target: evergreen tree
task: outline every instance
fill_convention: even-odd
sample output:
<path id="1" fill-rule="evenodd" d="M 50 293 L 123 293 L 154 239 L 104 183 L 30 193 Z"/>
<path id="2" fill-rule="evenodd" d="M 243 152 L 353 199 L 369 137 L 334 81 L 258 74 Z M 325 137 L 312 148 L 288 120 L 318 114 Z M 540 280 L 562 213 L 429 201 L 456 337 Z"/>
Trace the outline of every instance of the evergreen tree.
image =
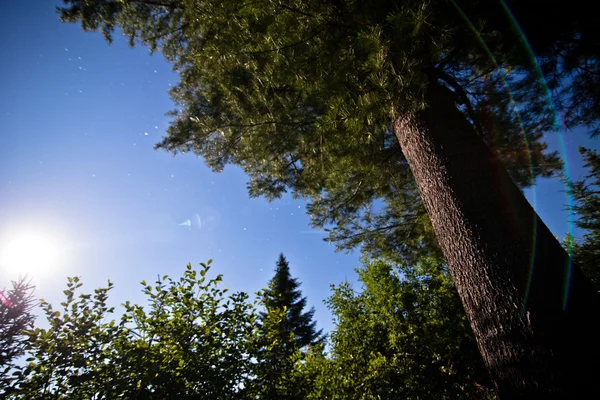
<path id="1" fill-rule="evenodd" d="M 249 194 L 275 198 L 288 190 L 312 200 L 311 211 L 315 225 L 335 224 L 351 246 L 368 235 L 367 244 L 403 259 L 430 252 L 437 242 L 447 261 L 482 354 L 499 394 L 512 398 L 559 396 L 598 389 L 593 373 L 600 362 L 600 346 L 595 338 L 600 333 L 588 313 L 599 308 L 597 292 L 579 270 L 568 271 L 568 256 L 518 189 L 531 184 L 536 176 L 550 176 L 561 166 L 555 154 L 547 154 L 541 140 L 543 132 L 556 126 L 553 106 L 535 61 L 527 51 L 519 51 L 524 43 L 516 24 L 511 25 L 502 3 L 473 1 L 301 1 L 262 0 L 248 3 L 216 0 L 103 0 L 97 1 L 64 0 L 68 6 L 60 10 L 63 21 L 81 21 L 84 30 L 102 30 L 108 41 L 117 25 L 133 42 L 140 40 L 155 51 L 159 46 L 180 75 L 180 83 L 171 93 L 179 108 L 164 140 L 157 146 L 173 152 L 194 151 L 217 171 L 230 162 L 241 166 L 250 177 Z M 578 79 L 566 80 L 557 103 L 571 109 L 572 122 L 593 123 L 599 114 L 586 112 L 587 103 L 572 100 L 584 84 L 593 103 L 598 53 L 581 18 L 572 26 L 550 30 L 545 42 L 537 39 L 535 44 L 550 54 L 565 52 L 575 56 L 560 59 L 556 67 L 567 74 L 573 64 L 585 68 Z M 537 17 L 523 22 L 531 28 Z M 372 207 L 380 199 L 385 207 Z"/>
<path id="2" fill-rule="evenodd" d="M 31 328 L 35 319 L 32 310 L 35 304 L 35 299 L 32 292 L 34 288 L 26 278 L 23 278 L 12 283 L 12 288 L 6 291 L 0 290 L 0 395 L 6 395 L 9 391 L 8 389 L 15 377 L 10 375 L 16 365 L 15 363 L 25 352 L 25 345 L 27 337 L 23 331 Z"/>
<path id="3" fill-rule="evenodd" d="M 306 311 L 307 303 L 306 297 L 302 297 L 299 281 L 291 276 L 288 262 L 281 253 L 276 263 L 275 273 L 264 293 L 262 303 L 265 309 L 260 315 L 260 324 L 262 328 L 261 346 L 263 354 L 258 380 L 262 389 L 261 398 L 274 399 L 302 399 L 307 388 L 298 387 L 292 384 L 295 363 L 301 360 L 303 354 L 311 348 L 322 344 L 324 338 L 321 330 L 316 331 L 316 321 L 313 321 L 314 307 Z"/>
<path id="4" fill-rule="evenodd" d="M 264 303 L 266 310 L 260 314 L 263 320 L 269 312 L 273 310 L 286 310 L 285 319 L 281 324 L 280 331 L 284 338 L 289 333 L 293 334 L 295 348 L 301 349 L 307 346 L 320 344 L 323 341 L 322 330 L 316 330 L 316 321 L 312 321 L 315 311 L 313 306 L 306 312 L 307 302 L 306 297 L 302 297 L 302 294 L 299 288 L 301 284 L 298 282 L 297 278 L 292 278 L 288 262 L 281 253 L 276 263 L 275 273 L 274 277 L 270 280 L 268 288 L 265 292 Z"/>

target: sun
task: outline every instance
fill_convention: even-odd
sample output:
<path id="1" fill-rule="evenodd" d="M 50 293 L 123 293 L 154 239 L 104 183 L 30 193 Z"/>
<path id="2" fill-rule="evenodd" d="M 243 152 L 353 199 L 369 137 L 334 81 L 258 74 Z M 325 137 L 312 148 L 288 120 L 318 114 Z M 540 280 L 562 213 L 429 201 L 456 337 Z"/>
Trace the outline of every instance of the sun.
<path id="1" fill-rule="evenodd" d="M 57 244 L 51 238 L 41 235 L 29 234 L 31 235 L 20 235 L 9 240 L 0 253 L 0 264 L 7 270 L 15 272 L 35 275 L 42 273 L 51 269 L 55 266 L 59 253 Z"/>

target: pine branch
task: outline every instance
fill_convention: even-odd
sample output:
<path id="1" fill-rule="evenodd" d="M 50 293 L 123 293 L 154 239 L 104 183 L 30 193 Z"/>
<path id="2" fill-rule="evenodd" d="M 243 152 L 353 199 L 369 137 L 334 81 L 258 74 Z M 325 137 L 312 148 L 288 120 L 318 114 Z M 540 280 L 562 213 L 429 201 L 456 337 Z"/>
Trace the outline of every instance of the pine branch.
<path id="1" fill-rule="evenodd" d="M 365 230 L 352 235 L 342 236 L 338 236 L 338 240 L 342 241 L 346 241 L 354 239 L 358 237 L 383 231 L 393 229 L 399 227 L 413 225 L 409 223 L 410 222 L 414 222 L 418 218 L 414 217 L 409 219 L 408 222 L 390 225 L 369 230 Z"/>
<path id="2" fill-rule="evenodd" d="M 153 42 L 158 40 L 166 36 L 174 34 L 178 32 L 180 32 L 187 28 L 189 25 L 189 23 L 185 23 L 176 29 L 161 33 L 151 37 L 147 39 L 145 39 L 146 41 Z"/>
<path id="3" fill-rule="evenodd" d="M 305 38 L 293 43 L 284 46 L 267 49 L 254 51 L 241 52 L 238 54 L 248 54 L 252 55 L 263 54 L 271 52 L 277 52 L 294 47 L 307 42 L 311 40 L 323 32 L 325 29 L 323 26 L 321 29 Z"/>
<path id="4" fill-rule="evenodd" d="M 132 3 L 142 5 L 147 5 L 168 8 L 174 10 L 180 8 L 181 8 L 181 1 L 163 2 L 156 0 L 126 0 L 130 3 Z"/>

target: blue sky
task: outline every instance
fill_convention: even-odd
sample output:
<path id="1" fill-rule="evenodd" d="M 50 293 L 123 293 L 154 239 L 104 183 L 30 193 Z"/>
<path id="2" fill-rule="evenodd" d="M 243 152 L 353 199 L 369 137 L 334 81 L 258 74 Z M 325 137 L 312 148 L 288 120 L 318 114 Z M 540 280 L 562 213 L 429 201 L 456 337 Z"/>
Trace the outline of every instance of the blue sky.
<path id="1" fill-rule="evenodd" d="M 292 272 L 302 283 L 303 292 L 317 309 L 316 318 L 320 326 L 329 330 L 331 318 L 322 302 L 329 294 L 329 284 L 353 279 L 359 253 L 350 254 L 336 253 L 333 246 L 324 242 L 322 234 L 309 228 L 304 203 L 287 198 L 270 203 L 262 199 L 248 199 L 245 176 L 238 168 L 229 166 L 220 174 L 212 173 L 199 158 L 189 155 L 176 157 L 152 148 L 164 133 L 169 121 L 164 113 L 174 107 L 166 90 L 178 80 L 160 54 L 150 56 L 145 47 L 129 48 L 124 38 L 116 36 L 113 46 L 106 45 L 100 34 L 83 33 L 77 25 L 60 23 L 54 11 L 55 1 L 3 2 L 0 6 L 0 79 L 2 90 L 0 101 L 0 250 L 16 235 L 33 233 L 52 238 L 61 248 L 54 268 L 36 272 L 37 295 L 55 303 L 60 302 L 67 276 L 80 275 L 88 291 L 111 279 L 116 286 L 112 294 L 113 302 L 141 301 L 139 282 L 143 279 L 151 281 L 159 274 L 179 275 L 189 261 L 195 264 L 210 258 L 214 260 L 213 271 L 224 274 L 225 285 L 233 289 L 254 292 L 267 284 L 280 251 L 288 258 Z M 559 183 L 543 181 L 535 189 L 537 210 L 555 234 L 562 237 L 568 229 L 564 208 L 567 202 Z M 577 146 L 599 147 L 582 132 L 568 132 L 567 137 L 567 156 L 575 177 L 581 174 Z M 0 288 L 18 272 L 5 266 L 0 266 Z M 178 226 L 196 214 L 202 219 L 202 228 Z M 560 147 L 560 136 L 548 134 L 552 147 Z"/>

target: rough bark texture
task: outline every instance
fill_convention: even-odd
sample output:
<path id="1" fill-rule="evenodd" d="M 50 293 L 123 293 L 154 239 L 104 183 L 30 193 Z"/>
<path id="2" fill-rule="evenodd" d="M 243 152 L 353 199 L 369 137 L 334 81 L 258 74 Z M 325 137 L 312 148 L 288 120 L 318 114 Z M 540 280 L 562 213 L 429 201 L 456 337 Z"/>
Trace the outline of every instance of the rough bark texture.
<path id="1" fill-rule="evenodd" d="M 569 257 L 559 243 L 539 218 L 520 191 L 513 183 L 497 158 L 478 136 L 456 107 L 446 89 L 433 85 L 427 96 L 428 109 L 402 116 L 395 121 L 393 128 L 412 171 L 477 340 L 479 347 L 500 399 L 557 398 L 587 398 L 598 394 L 599 350 L 598 295 L 579 270 L 571 270 Z"/>

